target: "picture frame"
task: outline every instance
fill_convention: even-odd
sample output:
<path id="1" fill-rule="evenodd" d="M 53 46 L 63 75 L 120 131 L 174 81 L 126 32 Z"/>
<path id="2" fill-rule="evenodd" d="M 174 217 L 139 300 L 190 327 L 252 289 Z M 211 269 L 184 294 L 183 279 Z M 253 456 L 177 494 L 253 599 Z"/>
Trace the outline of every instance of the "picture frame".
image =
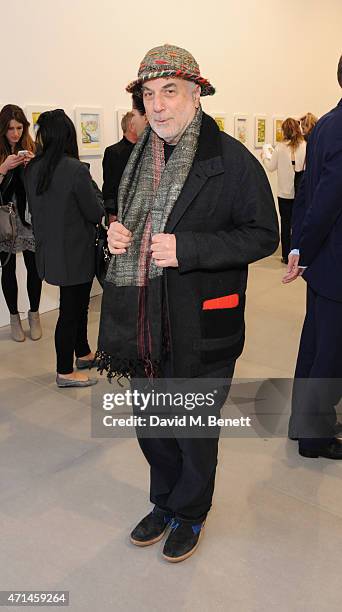
<path id="1" fill-rule="evenodd" d="M 30 124 L 29 132 L 32 137 L 35 141 L 38 128 L 38 120 L 41 113 L 52 110 L 56 107 L 49 105 L 36 105 L 27 105 L 25 108 L 25 113 L 28 120 Z"/>
<path id="2" fill-rule="evenodd" d="M 283 138 L 281 126 L 283 121 L 284 121 L 284 117 L 282 116 L 274 116 L 273 119 L 273 145 L 275 148 L 276 144 L 278 144 L 283 141 Z"/>
<path id="3" fill-rule="evenodd" d="M 262 148 L 265 143 L 266 145 L 267 116 L 263 114 L 255 115 L 254 132 L 254 148 L 258 149 Z"/>
<path id="4" fill-rule="evenodd" d="M 125 108 L 126 109 L 122 108 L 116 110 L 117 129 L 117 133 L 118 141 L 122 139 L 123 135 L 123 133 L 121 127 L 121 122 L 123 117 L 126 113 L 131 111 L 131 109 Z"/>
<path id="5" fill-rule="evenodd" d="M 218 126 L 221 132 L 222 131 L 227 131 L 227 121 L 226 114 L 224 113 L 213 113 L 212 116 Z"/>
<path id="6" fill-rule="evenodd" d="M 249 122 L 248 119 L 248 115 L 244 114 L 234 114 L 234 137 L 247 147 L 248 143 L 248 126 Z"/>
<path id="7" fill-rule="evenodd" d="M 100 107 L 77 107 L 74 109 L 75 119 L 75 124 L 77 136 L 79 151 L 80 156 L 100 156 L 103 154 L 104 144 L 104 134 L 103 109 Z"/>

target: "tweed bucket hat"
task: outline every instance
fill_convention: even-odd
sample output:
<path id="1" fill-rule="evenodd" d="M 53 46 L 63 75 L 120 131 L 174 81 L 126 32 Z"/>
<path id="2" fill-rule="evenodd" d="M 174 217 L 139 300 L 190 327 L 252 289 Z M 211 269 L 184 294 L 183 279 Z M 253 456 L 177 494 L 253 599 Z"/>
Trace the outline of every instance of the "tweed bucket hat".
<path id="1" fill-rule="evenodd" d="M 201 87 L 201 96 L 212 95 L 215 93 L 215 88 L 211 85 L 209 81 L 201 76 L 199 66 L 193 56 L 186 50 L 173 45 L 166 44 L 154 48 L 148 51 L 140 65 L 138 73 L 138 78 L 130 83 L 125 89 L 130 93 L 139 93 L 144 82 L 152 79 L 161 78 L 176 77 L 195 82 Z"/>

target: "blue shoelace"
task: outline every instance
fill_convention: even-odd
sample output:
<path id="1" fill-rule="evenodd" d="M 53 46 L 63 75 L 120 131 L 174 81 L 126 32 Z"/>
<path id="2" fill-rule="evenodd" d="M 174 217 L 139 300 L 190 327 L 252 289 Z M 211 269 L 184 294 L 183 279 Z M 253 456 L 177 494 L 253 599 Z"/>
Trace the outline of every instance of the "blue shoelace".
<path id="1" fill-rule="evenodd" d="M 168 524 L 173 521 L 172 516 L 168 515 L 164 515 L 163 518 L 165 524 Z M 156 508 L 155 508 L 152 510 L 152 514 L 157 514 Z"/>
<path id="2" fill-rule="evenodd" d="M 202 523 L 199 524 L 191 525 L 193 533 L 196 535 L 200 532 L 203 525 Z M 173 519 L 171 523 L 171 530 L 173 531 L 177 529 L 180 525 L 181 523 L 175 519 Z"/>

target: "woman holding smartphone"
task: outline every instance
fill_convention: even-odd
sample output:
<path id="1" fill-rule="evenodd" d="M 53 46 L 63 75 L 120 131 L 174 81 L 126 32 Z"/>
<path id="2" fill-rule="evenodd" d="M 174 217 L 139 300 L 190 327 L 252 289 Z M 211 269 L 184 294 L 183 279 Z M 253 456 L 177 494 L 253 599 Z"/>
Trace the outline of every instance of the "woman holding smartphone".
<path id="1" fill-rule="evenodd" d="M 103 216 L 102 195 L 92 180 L 87 165 L 79 160 L 75 127 L 64 111 L 59 109 L 42 113 L 38 121 L 37 143 L 40 150 L 27 169 L 25 178 L 29 205 L 36 241 L 36 259 L 39 276 L 47 282 L 60 287 L 60 303 L 59 316 L 55 332 L 55 343 L 57 358 L 57 373 L 56 382 L 59 387 L 85 387 L 96 383 L 97 379 L 91 379 L 81 371 L 73 372 L 74 356 L 76 356 L 76 366 L 80 371 L 92 365 L 94 358 L 89 346 L 87 336 L 87 318 L 90 292 L 95 272 L 95 248 L 96 226 Z"/>
<path id="2" fill-rule="evenodd" d="M 0 241 L 0 258 L 2 269 L 1 283 L 4 296 L 10 314 L 11 332 L 13 340 L 20 342 L 25 341 L 25 336 L 18 311 L 18 288 L 16 276 L 16 253 L 22 252 L 27 272 L 27 289 L 30 306 L 28 314 L 31 338 L 36 341 L 41 337 L 42 333 L 39 317 L 39 307 L 42 284 L 37 272 L 35 261 L 35 243 L 31 224 L 26 205 L 26 196 L 24 182 L 24 168 L 34 156 L 34 143 L 28 132 L 29 124 L 22 109 L 16 105 L 8 104 L 0 110 L 0 187 L 2 198 L 4 204 L 13 203 L 17 232 L 16 240 L 13 246 L 11 241 Z"/>

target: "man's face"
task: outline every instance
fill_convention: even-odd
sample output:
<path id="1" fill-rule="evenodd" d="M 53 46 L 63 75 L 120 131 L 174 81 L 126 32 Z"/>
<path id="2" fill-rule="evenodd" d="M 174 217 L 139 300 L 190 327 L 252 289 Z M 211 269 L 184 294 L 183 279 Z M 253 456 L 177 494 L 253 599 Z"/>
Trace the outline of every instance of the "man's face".
<path id="1" fill-rule="evenodd" d="M 200 91 L 200 87 L 183 79 L 171 78 L 159 78 L 145 82 L 142 87 L 143 99 L 147 117 L 152 129 L 156 132 L 158 136 L 164 140 L 169 144 L 176 145 L 187 127 L 193 119 L 199 105 Z"/>

